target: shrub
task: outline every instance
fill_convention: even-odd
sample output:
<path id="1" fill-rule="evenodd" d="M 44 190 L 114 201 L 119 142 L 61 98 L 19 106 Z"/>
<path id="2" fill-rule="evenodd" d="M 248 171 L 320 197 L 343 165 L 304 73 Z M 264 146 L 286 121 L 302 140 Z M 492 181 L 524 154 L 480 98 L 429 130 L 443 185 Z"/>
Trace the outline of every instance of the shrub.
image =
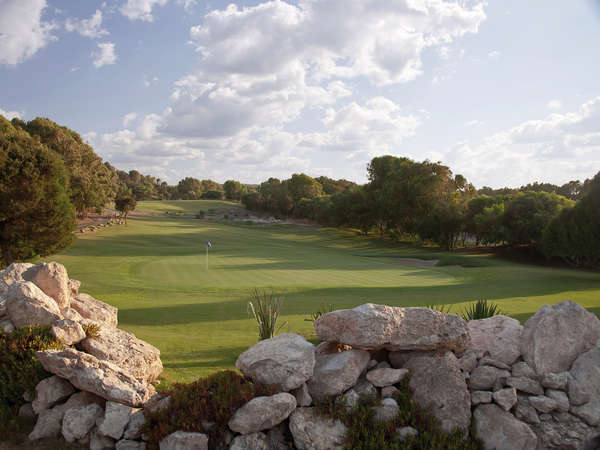
<path id="1" fill-rule="evenodd" d="M 49 326 L 32 326 L 19 328 L 11 333 L 5 333 L 0 330 L 0 433 L 4 434 L 13 432 L 19 427 L 16 418 L 18 408 L 24 403 L 23 396 L 24 392 L 33 392 L 36 386 L 41 380 L 50 376 L 43 368 L 35 356 L 35 351 L 50 349 L 59 349 L 63 347 L 62 342 L 51 335 Z"/>
<path id="2" fill-rule="evenodd" d="M 332 398 L 315 406 L 321 414 L 340 420 L 348 429 L 345 438 L 344 448 L 350 450 L 370 450 L 429 449 L 468 450 L 483 449 L 482 444 L 470 435 L 465 438 L 463 430 L 457 429 L 448 434 L 441 431 L 439 421 L 428 411 L 417 407 L 412 400 L 409 385 L 409 380 L 407 376 L 402 382 L 397 385 L 400 390 L 393 395 L 400 408 L 399 413 L 394 419 L 386 422 L 379 422 L 375 420 L 374 413 L 371 408 L 378 403 L 378 397 L 369 397 L 361 398 L 356 406 L 352 410 L 347 411 L 344 402 Z M 418 436 L 408 436 L 402 440 L 395 439 L 395 429 L 404 426 L 410 426 L 418 430 Z"/>
<path id="3" fill-rule="evenodd" d="M 477 320 L 491 317 L 496 315 L 505 314 L 499 307 L 497 303 L 490 302 L 486 299 L 481 299 L 476 302 L 471 304 L 462 311 L 461 315 L 465 321 Z"/>
<path id="4" fill-rule="evenodd" d="M 216 373 L 188 384 L 175 384 L 172 389 L 165 393 L 171 397 L 167 407 L 156 411 L 145 411 L 146 421 L 142 432 L 148 434 L 149 448 L 158 448 L 158 443 L 167 435 L 178 430 L 189 432 L 200 432 L 209 434 L 210 449 L 216 449 L 225 448 L 224 439 L 228 431 L 228 423 L 236 410 L 255 397 L 273 395 L 277 392 L 276 388 L 249 381 L 236 372 L 229 370 Z M 209 423 L 214 425 L 204 427 Z"/>
<path id="5" fill-rule="evenodd" d="M 287 322 L 286 321 L 277 328 L 277 322 L 279 318 L 283 301 L 283 297 L 275 297 L 272 291 L 269 295 L 266 291 L 260 292 L 257 288 L 252 293 L 252 300 L 248 302 L 247 307 L 248 314 L 253 316 L 257 323 L 259 334 L 259 340 L 272 338 Z"/>
<path id="6" fill-rule="evenodd" d="M 99 335 L 100 328 L 97 324 L 89 323 L 85 324 L 83 324 L 82 327 L 86 335 L 86 337 L 93 338 L 97 338 Z"/>
<path id="7" fill-rule="evenodd" d="M 335 311 L 335 305 L 333 304 L 328 304 L 324 302 L 323 302 L 320 307 L 321 308 L 317 310 L 312 313 L 311 314 L 310 318 L 305 319 L 303 320 L 313 322 L 324 314 Z"/>

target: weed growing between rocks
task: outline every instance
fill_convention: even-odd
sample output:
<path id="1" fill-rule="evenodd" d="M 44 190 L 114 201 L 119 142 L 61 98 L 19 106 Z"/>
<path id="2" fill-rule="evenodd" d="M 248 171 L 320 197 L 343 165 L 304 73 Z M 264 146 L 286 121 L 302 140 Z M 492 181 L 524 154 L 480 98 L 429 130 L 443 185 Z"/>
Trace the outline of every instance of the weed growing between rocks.
<path id="1" fill-rule="evenodd" d="M 178 430 L 189 432 L 201 432 L 209 435 L 210 448 L 218 449 L 227 447 L 224 443 L 228 430 L 228 423 L 236 410 L 255 397 L 274 395 L 278 390 L 246 379 L 238 373 L 229 370 L 216 373 L 188 384 L 176 384 L 164 394 L 170 396 L 169 405 L 163 408 L 145 412 L 146 422 L 144 426 L 143 433 L 148 435 L 148 444 L 150 449 L 157 448 L 160 441 L 168 435 Z"/>
<path id="2" fill-rule="evenodd" d="M 99 335 L 100 327 L 96 324 L 91 323 L 87 323 L 82 325 L 82 327 L 86 335 L 86 337 L 91 338 L 97 338 Z"/>
<path id="3" fill-rule="evenodd" d="M 17 419 L 19 407 L 24 403 L 23 393 L 34 393 L 36 385 L 43 379 L 51 376 L 43 368 L 35 356 L 36 351 L 51 349 L 59 349 L 63 348 L 62 342 L 54 338 L 51 334 L 49 326 L 30 326 L 20 328 L 10 333 L 5 333 L 0 330 L 0 433 L 4 437 L 20 429 L 20 424 Z"/>
<path id="4" fill-rule="evenodd" d="M 406 376 L 403 381 L 395 386 L 400 390 L 393 395 L 400 409 L 398 415 L 390 421 L 380 422 L 375 419 L 375 413 L 371 408 L 379 403 L 379 399 L 374 396 L 361 398 L 356 406 L 348 411 L 344 402 L 333 398 L 316 405 L 319 412 L 324 415 L 341 421 L 347 428 L 345 443 L 345 448 L 349 450 L 422 450 L 435 449 L 458 450 L 483 450 L 482 444 L 470 434 L 465 437 L 463 431 L 458 429 L 449 434 L 441 431 L 439 421 L 427 411 L 417 407 L 412 400 L 409 387 L 409 380 Z M 402 427 L 412 427 L 418 431 L 418 435 L 400 438 L 395 430 Z"/>
<path id="5" fill-rule="evenodd" d="M 497 303 L 490 302 L 486 299 L 481 299 L 476 302 L 468 305 L 461 314 L 462 318 L 466 321 L 477 320 L 493 317 L 493 316 L 502 314 L 507 315 L 506 312 L 502 311 Z"/>

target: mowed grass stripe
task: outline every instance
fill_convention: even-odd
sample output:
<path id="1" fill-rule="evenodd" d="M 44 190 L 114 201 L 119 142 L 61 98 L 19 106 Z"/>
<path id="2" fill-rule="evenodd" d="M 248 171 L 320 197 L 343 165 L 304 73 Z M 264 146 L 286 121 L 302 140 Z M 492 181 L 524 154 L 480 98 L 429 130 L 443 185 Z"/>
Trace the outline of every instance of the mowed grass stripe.
<path id="1" fill-rule="evenodd" d="M 165 382 L 190 380 L 218 369 L 232 368 L 238 354 L 257 341 L 256 325 L 247 315 L 246 307 L 252 289 L 257 287 L 285 294 L 282 320 L 290 323 L 284 329 L 315 338 L 312 324 L 304 320 L 323 303 L 332 303 L 338 308 L 349 308 L 367 302 L 404 306 L 447 304 L 457 313 L 470 301 L 486 298 L 500 303 L 501 308 L 523 321 L 541 306 L 569 299 L 576 301 L 596 312 L 600 311 L 600 274 L 596 272 L 549 268 L 515 263 L 480 255 L 454 254 L 393 244 L 380 239 L 363 237 L 351 232 L 303 226 L 277 225 L 248 225 L 226 221 L 216 222 L 164 215 L 164 211 L 192 213 L 212 208 L 223 213 L 237 208 L 238 215 L 247 214 L 234 203 L 203 201 L 143 202 L 139 206 L 152 214 L 131 218 L 127 227 L 119 226 L 80 236 L 75 245 L 61 254 L 46 259 L 64 263 L 71 277 L 82 281 L 82 290 L 119 308 L 120 326 L 161 349 L 165 370 Z M 461 264 L 467 267 L 409 267 L 396 263 L 397 258 L 441 259 L 446 264 Z M 213 243 L 206 271 L 206 239 Z"/>

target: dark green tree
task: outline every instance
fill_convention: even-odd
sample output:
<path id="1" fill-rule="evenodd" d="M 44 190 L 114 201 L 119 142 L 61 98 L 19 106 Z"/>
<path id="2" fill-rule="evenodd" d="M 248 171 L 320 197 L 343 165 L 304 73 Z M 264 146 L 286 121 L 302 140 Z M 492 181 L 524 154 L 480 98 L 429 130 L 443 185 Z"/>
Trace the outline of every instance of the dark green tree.
<path id="1" fill-rule="evenodd" d="M 0 115 L 0 248 L 3 264 L 9 264 L 14 261 L 27 259 L 36 255 L 45 256 L 66 248 L 74 239 L 75 213 L 67 191 L 68 177 L 61 157 L 19 127 L 15 128 L 9 121 Z"/>
<path id="2" fill-rule="evenodd" d="M 224 183 L 223 188 L 226 199 L 238 201 L 241 200 L 242 196 L 248 192 L 247 188 L 238 181 L 234 180 L 228 180 Z"/>
<path id="3" fill-rule="evenodd" d="M 133 196 L 129 194 L 125 193 L 121 193 L 116 197 L 115 202 L 115 208 L 119 211 L 121 215 L 124 219 L 127 224 L 127 218 L 128 214 L 134 210 L 137 204 L 137 202 Z"/>

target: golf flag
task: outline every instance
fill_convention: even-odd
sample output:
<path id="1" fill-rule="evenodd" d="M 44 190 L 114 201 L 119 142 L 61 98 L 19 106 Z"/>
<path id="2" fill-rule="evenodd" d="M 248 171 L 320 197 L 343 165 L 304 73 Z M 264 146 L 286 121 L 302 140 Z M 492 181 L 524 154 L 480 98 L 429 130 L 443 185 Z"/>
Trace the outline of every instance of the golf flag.
<path id="1" fill-rule="evenodd" d="M 206 244 L 207 248 L 211 248 L 212 246 L 212 245 L 210 241 L 207 241 Z"/>

